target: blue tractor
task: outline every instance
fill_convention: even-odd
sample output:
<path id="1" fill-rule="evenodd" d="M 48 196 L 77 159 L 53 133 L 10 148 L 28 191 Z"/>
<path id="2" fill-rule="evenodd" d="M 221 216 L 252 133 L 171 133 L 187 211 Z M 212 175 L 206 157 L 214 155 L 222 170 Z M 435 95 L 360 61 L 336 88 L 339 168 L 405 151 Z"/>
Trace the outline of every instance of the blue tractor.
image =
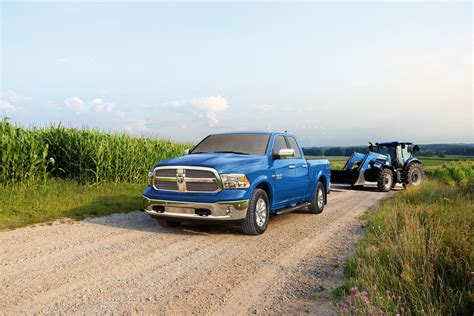
<path id="1" fill-rule="evenodd" d="M 424 173 L 419 160 L 414 155 L 419 149 L 419 147 L 410 142 L 401 142 L 395 141 L 374 144 L 369 143 L 369 152 L 366 154 L 354 152 L 344 166 L 343 170 L 331 170 L 331 182 L 350 184 L 354 187 L 362 186 L 367 182 L 376 182 L 379 190 L 385 192 L 390 191 L 397 183 L 401 183 L 405 187 L 409 185 L 417 186 L 421 183 L 424 177 Z"/>

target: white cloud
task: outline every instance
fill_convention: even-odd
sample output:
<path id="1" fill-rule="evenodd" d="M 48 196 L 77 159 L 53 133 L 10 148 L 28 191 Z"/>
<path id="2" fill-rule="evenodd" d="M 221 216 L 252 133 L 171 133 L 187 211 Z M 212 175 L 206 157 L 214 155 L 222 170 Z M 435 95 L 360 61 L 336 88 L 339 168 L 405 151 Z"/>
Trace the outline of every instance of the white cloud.
<path id="1" fill-rule="evenodd" d="M 76 96 L 64 99 L 65 105 L 72 110 L 77 113 L 100 112 L 108 112 L 108 113 L 112 112 L 115 106 L 112 102 L 106 102 L 100 98 L 95 98 L 87 103 L 80 98 Z"/>
<path id="2" fill-rule="evenodd" d="M 75 96 L 74 97 L 66 98 L 64 102 L 68 108 L 69 107 L 72 110 L 77 113 L 83 113 L 88 112 L 88 107 L 79 97 Z"/>
<path id="3" fill-rule="evenodd" d="M 167 103 L 171 106 L 177 108 L 190 108 L 198 111 L 198 115 L 201 119 L 205 116 L 210 126 L 215 126 L 219 124 L 217 113 L 227 110 L 230 106 L 228 100 L 221 96 L 208 96 L 206 97 L 177 100 Z"/>
<path id="4" fill-rule="evenodd" d="M 113 103 L 109 102 L 104 102 L 104 100 L 100 98 L 96 98 L 89 102 L 89 104 L 95 112 L 112 112 L 114 108 L 115 105 Z"/>
<path id="5" fill-rule="evenodd" d="M 0 109 L 7 110 L 13 110 L 18 109 L 17 103 L 20 103 L 31 99 L 30 97 L 22 96 L 11 90 L 8 90 L 4 91 L 0 91 Z"/>

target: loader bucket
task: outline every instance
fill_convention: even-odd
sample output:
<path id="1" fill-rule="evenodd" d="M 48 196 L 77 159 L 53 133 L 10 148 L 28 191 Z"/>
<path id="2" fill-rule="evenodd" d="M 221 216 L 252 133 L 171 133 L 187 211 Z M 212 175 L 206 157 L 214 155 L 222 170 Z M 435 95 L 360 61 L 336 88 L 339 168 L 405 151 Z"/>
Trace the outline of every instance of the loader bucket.
<path id="1" fill-rule="evenodd" d="M 356 170 L 331 170 L 331 182 L 334 183 L 339 183 L 355 185 L 364 185 L 365 183 L 365 178 L 363 172 Z"/>

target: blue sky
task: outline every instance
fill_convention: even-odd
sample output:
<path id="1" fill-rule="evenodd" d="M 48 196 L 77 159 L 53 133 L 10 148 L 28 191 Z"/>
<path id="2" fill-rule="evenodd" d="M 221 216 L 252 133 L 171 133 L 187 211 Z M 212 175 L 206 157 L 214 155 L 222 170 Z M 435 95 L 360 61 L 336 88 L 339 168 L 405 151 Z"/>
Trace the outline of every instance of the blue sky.
<path id="1" fill-rule="evenodd" d="M 234 130 L 287 130 L 298 135 L 304 145 L 353 145 L 373 141 L 402 139 L 423 143 L 456 142 L 474 142 L 472 50 L 472 4 L 468 2 L 446 3 L 226 3 L 161 3 L 157 2 L 127 3 L 60 2 L 30 3 L 1 2 L 1 48 L 0 115 L 6 115 L 21 125 L 44 125 L 54 122 L 79 127 L 84 126 L 195 142 L 210 133 Z"/>

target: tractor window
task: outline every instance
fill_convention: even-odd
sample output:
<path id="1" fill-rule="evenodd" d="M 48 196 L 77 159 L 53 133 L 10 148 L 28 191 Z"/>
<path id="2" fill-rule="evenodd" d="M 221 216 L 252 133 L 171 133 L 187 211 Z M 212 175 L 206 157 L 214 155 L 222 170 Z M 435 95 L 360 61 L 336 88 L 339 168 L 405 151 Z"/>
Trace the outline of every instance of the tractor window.
<path id="1" fill-rule="evenodd" d="M 406 161 L 409 157 L 410 159 L 411 154 L 410 153 L 411 149 L 411 145 L 406 145 L 403 147 L 402 145 L 402 149 L 401 149 L 403 161 Z"/>
<path id="2" fill-rule="evenodd" d="M 386 146 L 377 146 L 375 150 L 375 152 L 376 152 L 383 155 L 389 155 L 388 150 Z"/>
<path id="3" fill-rule="evenodd" d="M 377 146 L 376 148 L 376 152 L 383 155 L 388 156 L 390 160 L 388 161 L 396 161 L 396 156 L 397 158 L 396 151 L 396 147 L 392 146 Z"/>

